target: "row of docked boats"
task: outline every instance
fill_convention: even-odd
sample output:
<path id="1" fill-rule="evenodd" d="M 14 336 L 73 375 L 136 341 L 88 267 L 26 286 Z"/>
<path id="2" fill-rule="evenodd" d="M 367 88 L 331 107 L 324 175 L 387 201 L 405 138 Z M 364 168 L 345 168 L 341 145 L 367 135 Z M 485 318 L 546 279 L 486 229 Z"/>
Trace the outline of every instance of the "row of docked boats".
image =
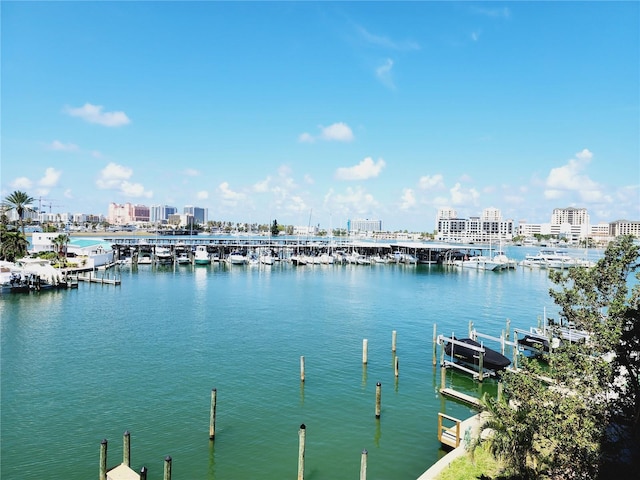
<path id="1" fill-rule="evenodd" d="M 533 268 L 554 269 L 567 269 L 571 267 L 586 267 L 588 268 L 594 266 L 594 262 L 586 259 L 581 259 L 570 255 L 566 252 L 561 250 L 542 249 L 535 254 L 528 254 L 520 263 L 521 266 Z"/>
<path id="2" fill-rule="evenodd" d="M 495 271 L 502 270 L 515 269 L 517 264 L 516 260 L 509 259 L 504 252 L 498 251 L 495 255 L 491 256 L 479 255 L 471 255 L 466 254 L 460 258 L 455 259 L 451 261 L 451 264 L 462 268 L 469 268 L 479 270 Z"/>

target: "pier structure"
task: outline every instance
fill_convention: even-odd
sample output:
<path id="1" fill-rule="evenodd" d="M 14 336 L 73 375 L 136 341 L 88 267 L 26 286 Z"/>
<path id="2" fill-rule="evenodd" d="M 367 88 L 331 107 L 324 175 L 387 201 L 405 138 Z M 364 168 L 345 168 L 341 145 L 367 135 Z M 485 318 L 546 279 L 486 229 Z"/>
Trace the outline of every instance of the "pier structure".
<path id="1" fill-rule="evenodd" d="M 278 261 L 288 261 L 298 256 L 317 258 L 324 254 L 331 255 L 340 262 L 346 263 L 357 256 L 362 264 L 381 263 L 430 264 L 443 264 L 460 252 L 473 248 L 477 250 L 488 249 L 477 245 L 462 245 L 446 243 L 422 242 L 377 242 L 348 239 L 325 238 L 303 239 L 288 236 L 282 237 L 217 237 L 195 236 L 187 238 L 183 236 L 171 236 L 167 237 L 105 237 L 105 241 L 111 243 L 117 260 L 130 258 L 133 263 L 174 263 L 180 254 L 186 255 L 193 264 L 193 254 L 198 246 L 204 246 L 214 261 L 227 259 L 232 252 L 241 252 L 246 255 L 268 252 Z"/>

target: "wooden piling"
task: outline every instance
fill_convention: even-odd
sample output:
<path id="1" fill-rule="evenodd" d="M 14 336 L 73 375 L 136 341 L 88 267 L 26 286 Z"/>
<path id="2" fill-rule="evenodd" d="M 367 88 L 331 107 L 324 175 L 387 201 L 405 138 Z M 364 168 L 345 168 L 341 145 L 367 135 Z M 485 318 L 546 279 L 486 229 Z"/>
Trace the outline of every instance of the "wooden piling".
<path id="1" fill-rule="evenodd" d="M 130 433 L 129 431 L 125 431 L 123 437 L 123 464 L 124 464 L 128 467 L 130 467 L 130 456 L 131 452 L 130 445 Z"/>
<path id="2" fill-rule="evenodd" d="M 376 399 L 375 416 L 378 420 L 380 418 L 381 412 L 381 383 L 377 381 L 376 388 Z"/>
<path id="3" fill-rule="evenodd" d="M 214 440 L 215 436 L 216 411 L 217 388 L 213 388 L 211 392 L 211 397 L 210 420 L 210 427 L 209 436 L 210 440 Z"/>
<path id="4" fill-rule="evenodd" d="M 305 450 L 305 446 L 306 428 L 305 424 L 301 424 L 299 431 L 299 447 L 298 470 L 298 480 L 304 480 L 304 466 Z"/>
<path id="5" fill-rule="evenodd" d="M 498 401 L 500 401 L 502 399 L 503 391 L 503 383 L 501 379 L 498 383 L 497 396 Z"/>
<path id="6" fill-rule="evenodd" d="M 509 340 L 510 336 L 510 324 L 511 322 L 509 318 L 507 318 L 506 321 L 506 340 Z"/>
<path id="7" fill-rule="evenodd" d="M 303 383 L 305 380 L 305 358 L 306 357 L 302 356 L 300 358 L 300 378 Z"/>
<path id="8" fill-rule="evenodd" d="M 147 475 L 148 471 L 147 467 L 143 466 L 141 469 L 140 474 L 140 480 L 147 480 Z"/>
<path id="9" fill-rule="evenodd" d="M 365 448 L 362 452 L 361 459 L 360 476 L 360 480 L 366 480 L 367 462 L 368 453 L 366 449 Z"/>
<path id="10" fill-rule="evenodd" d="M 171 480 L 172 460 L 171 456 L 167 456 L 165 457 L 164 468 L 164 480 Z"/>
<path id="11" fill-rule="evenodd" d="M 479 360 L 478 375 L 478 379 L 480 383 L 481 381 L 482 383 L 484 374 L 483 369 L 483 360 L 484 354 L 483 352 L 479 352 Z M 481 344 L 481 347 L 483 347 L 483 344 Z"/>
<path id="12" fill-rule="evenodd" d="M 472 335 L 473 327 L 473 321 L 469 321 L 468 332 L 469 335 L 468 336 L 473 339 L 473 333 Z"/>
<path id="13" fill-rule="evenodd" d="M 518 346 L 517 348 L 518 342 L 518 337 L 517 332 L 514 331 L 513 350 L 513 357 L 512 362 L 514 371 L 518 369 L 517 364 Z"/>
<path id="14" fill-rule="evenodd" d="M 433 348 L 433 355 L 432 362 L 434 366 L 437 364 L 437 327 L 435 323 L 433 326 L 433 336 L 432 340 Z"/>
<path id="15" fill-rule="evenodd" d="M 99 480 L 106 480 L 107 470 L 107 449 L 108 443 L 107 439 L 102 439 L 100 447 L 100 463 L 99 476 Z"/>
<path id="16" fill-rule="evenodd" d="M 368 362 L 368 341 L 367 339 L 363 339 L 363 345 L 362 360 L 363 364 L 367 364 Z"/>
<path id="17" fill-rule="evenodd" d="M 399 375 L 399 360 L 397 356 L 395 356 L 394 367 L 395 365 L 394 371 L 395 369 L 395 377 L 397 378 Z"/>
<path id="18" fill-rule="evenodd" d="M 394 329 L 392 332 L 392 352 L 396 352 L 397 333 L 396 329 L 395 331 Z"/>

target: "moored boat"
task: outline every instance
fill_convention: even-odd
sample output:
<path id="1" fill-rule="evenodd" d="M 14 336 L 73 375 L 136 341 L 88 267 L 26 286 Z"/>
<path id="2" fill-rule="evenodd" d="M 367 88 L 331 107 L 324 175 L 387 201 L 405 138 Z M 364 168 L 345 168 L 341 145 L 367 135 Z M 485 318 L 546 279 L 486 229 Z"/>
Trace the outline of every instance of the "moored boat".
<path id="1" fill-rule="evenodd" d="M 498 371 L 503 370 L 508 367 L 511 363 L 509 359 L 500 353 L 494 350 L 482 345 L 470 338 L 458 339 L 454 337 L 453 339 L 471 346 L 484 348 L 483 361 L 483 368 L 489 370 Z M 479 367 L 479 353 L 477 350 L 470 348 L 451 342 L 447 342 L 445 346 L 445 353 L 450 356 L 461 362 Z"/>
<path id="2" fill-rule="evenodd" d="M 208 251 L 206 245 L 197 245 L 194 256 L 194 263 L 198 265 L 206 265 L 211 263 L 211 259 Z"/>

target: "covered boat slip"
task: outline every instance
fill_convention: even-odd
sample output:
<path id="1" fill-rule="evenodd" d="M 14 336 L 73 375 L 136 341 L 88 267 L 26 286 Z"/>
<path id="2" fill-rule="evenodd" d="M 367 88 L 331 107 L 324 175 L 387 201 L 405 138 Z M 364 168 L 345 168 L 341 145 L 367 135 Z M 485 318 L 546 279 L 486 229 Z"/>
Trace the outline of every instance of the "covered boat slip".
<path id="1" fill-rule="evenodd" d="M 205 247 L 209 253 L 216 253 L 221 258 L 225 258 L 233 251 L 253 252 L 268 249 L 275 254 L 276 258 L 284 260 L 289 259 L 293 252 L 301 255 L 318 256 L 324 253 L 335 254 L 339 252 L 349 253 L 355 251 L 362 255 L 372 258 L 378 256 L 389 258 L 401 263 L 404 255 L 414 257 L 417 263 L 425 264 L 448 263 L 451 259 L 470 251 L 489 251 L 490 247 L 486 246 L 428 242 L 384 242 L 324 237 L 309 239 L 302 239 L 289 236 L 281 237 L 212 237 L 199 236 L 191 238 L 177 237 L 121 237 L 105 238 L 116 252 L 117 258 L 127 258 L 143 252 L 155 252 L 157 248 L 164 247 L 168 248 L 173 252 L 192 252 L 198 247 Z"/>

